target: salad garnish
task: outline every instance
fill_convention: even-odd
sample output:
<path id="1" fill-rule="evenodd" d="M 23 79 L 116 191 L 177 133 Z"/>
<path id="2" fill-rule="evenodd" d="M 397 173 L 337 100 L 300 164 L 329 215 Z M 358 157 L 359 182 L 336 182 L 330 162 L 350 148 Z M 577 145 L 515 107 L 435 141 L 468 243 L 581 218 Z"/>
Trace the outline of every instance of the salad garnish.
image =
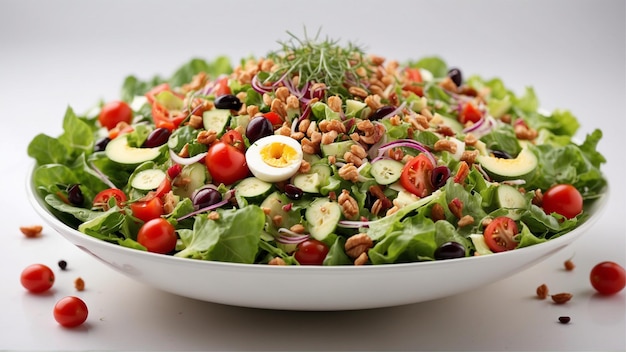
<path id="1" fill-rule="evenodd" d="M 226 56 L 209 61 L 195 57 L 168 78 L 157 76 L 146 81 L 130 75 L 124 80 L 120 100 L 98 104 L 93 110 L 81 115 L 68 108 L 63 121 L 63 132 L 58 138 L 39 133 L 28 145 L 28 155 L 36 161 L 32 179 L 38 193 L 59 220 L 85 234 L 120 246 L 190 259 L 272 265 L 371 265 L 443 260 L 503 252 L 539 244 L 569 233 L 589 217 L 585 207 L 605 192 L 607 182 L 599 167 L 607 160 L 595 149 L 603 136 L 598 128 L 578 143 L 573 139 L 580 124 L 569 110 L 542 111 L 532 87 L 517 95 L 499 79 L 468 75 L 434 55 L 403 63 L 367 53 L 355 44 L 320 38 L 318 33 L 313 38 L 292 35 L 264 57 L 242 59 L 235 67 Z"/>

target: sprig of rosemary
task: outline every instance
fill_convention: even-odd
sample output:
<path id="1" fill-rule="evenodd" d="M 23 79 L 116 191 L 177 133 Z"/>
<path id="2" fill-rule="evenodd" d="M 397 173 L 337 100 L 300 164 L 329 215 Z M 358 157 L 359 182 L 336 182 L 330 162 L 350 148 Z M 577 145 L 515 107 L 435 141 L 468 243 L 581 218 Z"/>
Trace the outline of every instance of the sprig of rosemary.
<path id="1" fill-rule="evenodd" d="M 291 78 L 298 75 L 298 89 L 308 82 L 324 83 L 327 87 L 329 94 L 336 94 L 347 97 L 347 85 L 360 87 L 364 86 L 357 71 L 364 69 L 369 73 L 369 67 L 366 63 L 364 49 L 350 41 L 344 46 L 340 45 L 339 40 L 331 39 L 327 37 L 323 40 L 319 40 L 320 30 L 312 39 L 308 36 L 305 28 L 305 33 L 302 39 L 288 31 L 287 33 L 291 38 L 287 41 L 278 41 L 282 48 L 277 51 L 270 52 L 267 57 L 272 59 L 276 65 L 265 81 L 272 82 L 277 81 L 284 77 Z"/>

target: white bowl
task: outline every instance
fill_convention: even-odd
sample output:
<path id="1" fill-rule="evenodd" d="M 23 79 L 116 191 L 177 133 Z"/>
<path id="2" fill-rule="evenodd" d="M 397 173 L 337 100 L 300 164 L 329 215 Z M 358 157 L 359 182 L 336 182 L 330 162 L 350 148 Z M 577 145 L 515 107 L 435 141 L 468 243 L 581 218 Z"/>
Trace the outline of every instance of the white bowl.
<path id="1" fill-rule="evenodd" d="M 410 304 L 458 294 L 508 277 L 512 274 L 520 272 L 563 249 L 590 229 L 607 203 L 608 191 L 587 209 L 591 216 L 575 230 L 558 238 L 533 246 L 496 254 L 450 260 L 401 264 L 371 266 L 270 266 L 203 261 L 150 253 L 131 249 L 96 239 L 71 228 L 56 218 L 48 209 L 44 201 L 36 194 L 32 181 L 32 169 L 27 179 L 27 194 L 34 208 L 43 219 L 64 237 L 78 247 L 124 275 L 148 285 L 178 295 L 205 301 L 237 306 L 273 309 L 324 311 L 366 309 Z"/>

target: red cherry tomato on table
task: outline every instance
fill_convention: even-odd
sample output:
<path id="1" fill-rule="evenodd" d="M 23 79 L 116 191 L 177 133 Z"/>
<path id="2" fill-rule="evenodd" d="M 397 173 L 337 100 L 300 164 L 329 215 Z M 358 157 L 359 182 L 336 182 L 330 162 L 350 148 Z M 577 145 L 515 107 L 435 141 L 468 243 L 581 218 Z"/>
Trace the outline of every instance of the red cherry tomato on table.
<path id="1" fill-rule="evenodd" d="M 84 323 L 88 316 L 88 308 L 84 301 L 77 297 L 73 296 L 67 296 L 58 301 L 54 307 L 53 314 L 56 321 L 61 325 L 69 328 L 78 326 Z"/>
<path id="2" fill-rule="evenodd" d="M 557 213 L 569 219 L 574 218 L 583 211 L 583 198 L 579 191 L 573 186 L 569 184 L 559 184 L 550 188 L 543 194 L 542 205 L 545 213 L 548 214 Z"/>
<path id="3" fill-rule="evenodd" d="M 313 239 L 309 239 L 305 241 L 298 244 L 294 256 L 297 261 L 302 265 L 322 265 L 324 260 L 328 254 L 329 248 L 326 244 L 320 241 Z"/>
<path id="4" fill-rule="evenodd" d="M 22 271 L 20 279 L 22 286 L 31 292 L 35 293 L 39 293 L 44 292 L 50 289 L 53 285 L 55 281 L 55 277 L 53 272 L 48 266 L 41 264 L 32 264 L 27 267 Z"/>
<path id="5" fill-rule="evenodd" d="M 230 145 L 236 148 L 242 152 L 245 152 L 245 143 L 243 137 L 241 133 L 235 130 L 231 130 L 227 132 L 220 138 L 220 141 Z"/>
<path id="6" fill-rule="evenodd" d="M 142 245 L 150 252 L 165 254 L 170 252 L 175 249 L 177 238 L 173 225 L 163 218 L 155 218 L 145 223 L 140 229 L 137 236 L 137 241 Z"/>
<path id="7" fill-rule="evenodd" d="M 240 150 L 226 143 L 220 141 L 213 144 L 209 149 L 205 158 L 205 163 L 209 172 L 211 175 L 215 184 L 221 184 L 230 185 L 248 176 L 249 172 L 244 153 Z"/>
<path id="8" fill-rule="evenodd" d="M 163 203 L 160 198 L 156 197 L 151 198 L 151 199 L 143 201 L 137 201 L 130 204 L 131 211 L 135 217 L 144 221 L 145 222 L 159 217 L 164 214 Z"/>
<path id="9" fill-rule="evenodd" d="M 93 202 L 93 206 L 96 208 L 101 208 L 105 211 L 109 209 L 109 202 L 110 198 L 115 198 L 115 201 L 118 207 L 123 207 L 127 199 L 125 193 L 119 189 L 114 188 L 110 188 L 100 192 L 94 197 Z"/>
<path id="10" fill-rule="evenodd" d="M 606 261 L 598 264 L 593 267 L 590 274 L 590 278 L 591 284 L 600 294 L 609 295 L 615 294 L 621 291 L 626 285 L 626 274 L 624 268 L 614 262 Z"/>
<path id="11" fill-rule="evenodd" d="M 408 191 L 419 197 L 425 197 L 433 192 L 434 186 L 432 185 L 431 176 L 434 167 L 431 161 L 424 154 L 420 154 L 406 163 L 402 171 L 400 181 L 401 185 Z"/>
<path id="12" fill-rule="evenodd" d="M 102 106 L 100 114 L 98 118 L 99 123 L 108 130 L 115 128 L 119 122 L 125 122 L 129 125 L 132 121 L 133 114 L 132 110 L 128 104 L 122 101 L 112 101 L 107 103 Z"/>
<path id="13" fill-rule="evenodd" d="M 512 219 L 505 216 L 501 216 L 494 219 L 487 225 L 484 231 L 484 235 L 485 241 L 490 249 L 494 252 L 501 252 L 515 249 L 519 243 L 513 238 L 519 233 L 517 225 Z"/>

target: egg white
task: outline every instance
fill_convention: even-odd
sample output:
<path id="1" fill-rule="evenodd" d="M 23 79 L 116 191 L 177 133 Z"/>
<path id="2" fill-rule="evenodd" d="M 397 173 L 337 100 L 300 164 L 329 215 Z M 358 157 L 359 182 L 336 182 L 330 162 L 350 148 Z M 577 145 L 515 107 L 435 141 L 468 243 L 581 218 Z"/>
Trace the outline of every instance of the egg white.
<path id="1" fill-rule="evenodd" d="M 288 179 L 297 173 L 300 167 L 303 158 L 303 154 L 301 146 L 298 141 L 290 137 L 281 135 L 272 135 L 262 138 L 253 143 L 247 150 L 245 156 L 248 167 L 254 176 L 263 181 L 268 182 L 280 182 Z M 280 167 L 273 166 L 266 163 L 261 156 L 261 149 L 272 143 L 281 143 L 293 148 L 296 152 L 295 158 L 289 160 L 287 165 Z"/>

